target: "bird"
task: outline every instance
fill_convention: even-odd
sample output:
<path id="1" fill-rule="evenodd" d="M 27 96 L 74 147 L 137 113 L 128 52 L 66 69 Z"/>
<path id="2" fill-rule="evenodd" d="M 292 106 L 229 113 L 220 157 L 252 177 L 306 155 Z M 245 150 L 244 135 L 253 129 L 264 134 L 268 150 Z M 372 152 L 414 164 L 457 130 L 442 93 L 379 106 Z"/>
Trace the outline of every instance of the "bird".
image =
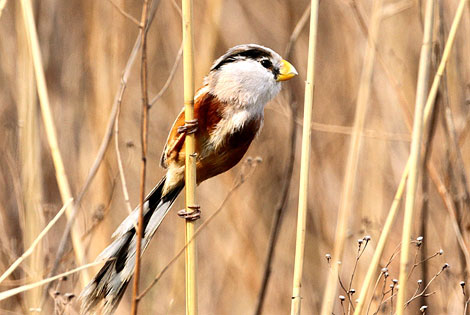
<path id="1" fill-rule="evenodd" d="M 196 140 L 196 180 L 197 184 L 226 171 L 232 168 L 241 160 L 263 125 L 265 105 L 281 91 L 281 83 L 298 75 L 295 67 L 270 48 L 255 44 L 242 44 L 231 48 L 213 63 L 208 74 L 204 79 L 202 87 L 194 94 L 194 121 L 185 121 L 184 108 L 180 113 L 173 124 L 164 147 L 160 162 L 166 173 L 145 199 L 143 215 L 143 234 L 141 242 L 141 254 L 145 250 L 154 234 L 185 185 L 185 135 L 193 132 Z M 132 277 L 134 271 L 136 250 L 136 227 L 139 214 L 138 206 L 119 226 L 113 234 L 114 241 L 102 251 L 96 260 L 107 260 L 103 266 L 81 293 L 81 314 L 93 313 L 100 307 L 103 314 L 112 314 L 116 309 Z M 199 214 L 197 209 L 192 213 L 182 213 L 190 218 L 194 213 Z"/>

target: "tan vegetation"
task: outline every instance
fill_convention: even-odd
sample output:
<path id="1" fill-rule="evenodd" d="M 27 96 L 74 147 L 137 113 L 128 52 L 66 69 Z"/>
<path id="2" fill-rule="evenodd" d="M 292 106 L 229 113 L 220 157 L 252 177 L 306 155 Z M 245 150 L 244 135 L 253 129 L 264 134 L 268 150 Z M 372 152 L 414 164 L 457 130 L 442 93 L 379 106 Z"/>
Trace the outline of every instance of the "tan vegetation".
<path id="1" fill-rule="evenodd" d="M 49 277 L 68 218 L 61 216 L 39 243 L 36 239 L 72 195 L 78 212 L 73 231 L 74 242 L 84 249 L 83 259 L 69 241 L 56 274 L 64 273 L 92 262 L 109 241 L 114 230 L 128 212 L 119 174 L 120 161 L 132 209 L 139 203 L 141 171 L 141 115 L 140 50 L 134 45 L 138 36 L 143 1 L 104 0 L 100 1 L 32 1 L 45 81 L 39 84 L 31 36 L 21 7 L 25 1 L 0 0 L 0 225 L 0 274 L 12 273 L 0 283 L 0 314 L 14 314 L 62 312 L 75 315 L 79 310 L 78 296 L 83 286 L 82 271 L 61 276 L 51 287 L 31 285 L 24 291 L 5 292 Z M 383 252 L 364 298 L 363 314 L 396 312 L 402 233 L 405 204 L 392 201 L 406 190 L 403 174 L 409 158 L 426 6 L 427 1 L 405 0 L 322 0 L 319 7 L 308 199 L 302 287 L 302 314 L 319 314 L 330 270 L 338 268 L 339 278 L 332 305 L 334 314 L 353 314 L 359 296 L 389 211 L 397 211 L 395 220 L 388 221 L 389 239 L 378 246 Z M 304 91 L 307 72 L 308 40 L 308 18 L 302 29 L 298 25 L 311 1 L 208 0 L 194 2 L 194 69 L 196 89 L 200 85 L 212 61 L 237 43 L 255 43 L 267 46 L 282 54 L 287 50 L 299 74 L 265 110 L 265 126 L 247 154 L 254 158 L 197 187 L 197 203 L 201 205 L 202 217 L 196 224 L 198 297 L 199 314 L 253 314 L 257 308 L 263 314 L 286 314 L 290 312 L 296 233 Z M 448 61 L 436 90 L 436 111 L 424 112 L 423 149 L 413 213 L 410 223 L 409 256 L 407 282 L 405 314 L 464 314 L 468 297 L 468 277 L 470 140 L 470 8 L 467 1 Z M 158 5 L 147 36 L 148 90 L 150 104 L 145 188 L 148 192 L 164 173 L 159 167 L 160 154 L 173 120 L 184 105 L 182 68 L 179 51 L 182 41 L 181 2 L 169 0 L 149 0 L 149 15 Z M 175 214 L 184 207 L 184 198 L 179 198 L 141 261 L 139 314 L 183 314 L 185 309 L 185 275 L 183 254 L 185 222 Z M 431 63 L 427 92 L 439 67 L 457 7 L 465 0 L 435 0 Z M 277 239 L 263 306 L 257 307 L 270 239 Z M 118 147 L 111 142 L 92 182 L 90 171 L 104 140 L 119 134 Z M 52 159 L 50 128 L 54 123 L 64 171 L 57 171 L 57 155 Z M 130 313 L 132 289 L 128 289 L 116 314 Z M 272 238 L 273 212 L 282 210 L 279 235 Z M 43 123 L 45 98 L 49 99 L 52 122 Z M 353 123 L 360 103 L 365 116 L 360 129 Z M 120 103 L 119 130 L 107 124 L 116 114 Z M 284 184 L 290 161 L 294 162 L 290 186 Z M 376 2 L 382 2 L 377 24 L 372 17 Z M 137 53 L 133 66 L 124 73 L 132 52 Z M 350 145 L 355 142 L 356 157 L 350 162 Z M 13 272 L 8 269 L 20 256 L 23 260 Z M 91 276 L 100 265 L 90 265 L 88 271 Z M 344 238 L 344 245 L 334 241 L 337 234 Z M 290 122 L 294 122 L 296 137 L 291 136 Z M 371 71 L 370 78 L 361 78 L 365 70 Z M 344 252 L 339 267 L 336 253 Z M 283 187 L 290 187 L 284 203 Z M 145 289 L 159 276 L 151 291 Z M 339 208 L 346 215 L 338 222 Z"/>

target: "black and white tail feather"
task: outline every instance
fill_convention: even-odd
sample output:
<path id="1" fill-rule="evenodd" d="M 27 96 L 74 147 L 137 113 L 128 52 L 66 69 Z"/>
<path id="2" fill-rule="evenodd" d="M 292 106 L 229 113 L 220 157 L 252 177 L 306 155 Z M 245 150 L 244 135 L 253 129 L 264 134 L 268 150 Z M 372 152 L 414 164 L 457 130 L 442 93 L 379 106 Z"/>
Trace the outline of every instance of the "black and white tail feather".
<path id="1" fill-rule="evenodd" d="M 98 306 L 102 304 L 102 314 L 112 314 L 117 307 L 121 299 L 134 272 L 136 248 L 136 233 L 135 226 L 137 226 L 139 211 L 138 206 L 120 225 L 113 234 L 115 240 L 98 256 L 97 260 L 107 260 L 105 264 L 89 284 L 85 287 L 80 296 L 82 303 L 81 314 L 93 314 Z M 141 254 L 145 251 L 152 237 L 184 186 L 185 185 L 176 186 L 162 197 L 162 191 L 167 177 L 163 177 L 162 179 L 149 194 L 146 198 L 144 205 L 144 234 L 142 240 L 142 249 Z"/>

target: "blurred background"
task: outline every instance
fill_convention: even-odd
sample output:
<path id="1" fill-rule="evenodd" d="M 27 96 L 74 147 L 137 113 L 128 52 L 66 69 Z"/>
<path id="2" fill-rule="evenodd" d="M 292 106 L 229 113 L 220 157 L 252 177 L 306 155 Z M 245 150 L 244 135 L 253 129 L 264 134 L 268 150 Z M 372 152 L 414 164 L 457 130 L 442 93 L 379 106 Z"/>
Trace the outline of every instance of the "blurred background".
<path id="1" fill-rule="evenodd" d="M 289 163 L 293 163 L 293 174 L 284 211 L 262 314 L 288 314 L 290 309 L 294 255 L 304 83 L 307 65 L 308 23 L 294 40 L 289 60 L 298 70 L 299 76 L 284 85 L 283 92 L 266 107 L 264 128 L 246 155 L 263 159 L 243 185 L 232 193 L 222 210 L 198 237 L 199 314 L 219 314 L 252 314 L 255 310 L 264 270 L 273 215 L 280 201 Z M 136 24 L 121 14 L 117 6 L 140 21 L 142 2 L 117 0 L 53 1 L 32 1 L 51 105 L 67 176 L 74 196 L 81 190 L 101 143 L 123 72 L 139 30 Z M 424 0 L 386 0 L 383 7 L 366 121 L 341 273 L 342 283 L 349 284 L 355 264 L 359 238 L 369 235 L 371 239 L 357 265 L 351 287 L 358 293 L 408 157 L 419 57 L 423 32 Z M 329 265 L 325 255 L 333 251 L 335 227 L 369 26 L 372 0 L 323 0 L 320 4 L 313 120 L 308 220 L 302 296 L 303 315 L 319 313 Z M 470 40 L 470 8 L 466 7 L 446 72 L 447 86 L 438 97 L 428 164 L 420 183 L 412 237 L 424 236 L 423 247 L 411 250 L 417 262 L 443 249 L 443 253 L 417 266 L 409 281 L 409 297 L 416 289 L 416 280 L 423 279 L 427 284 L 446 262 L 452 267 L 434 280 L 428 291 L 436 294 L 409 304 L 408 312 L 415 315 L 423 304 L 429 305 L 426 314 L 463 314 L 466 299 L 458 282 L 467 280 L 464 261 L 449 214 L 452 210 L 466 242 L 470 227 L 469 215 L 468 174 L 470 167 Z M 0 222 L 0 269 L 2 273 L 22 254 L 62 205 L 38 101 L 34 72 L 19 1 L 3 0 L 0 4 Z M 309 1 L 215 0 L 198 0 L 194 2 L 196 87 L 200 86 L 213 61 L 231 47 L 243 43 L 257 43 L 271 48 L 283 55 L 295 27 L 309 6 Z M 98 173 L 82 203 L 76 224 L 86 251 L 86 262 L 92 262 L 110 241 L 112 232 L 127 214 L 119 176 L 114 139 L 110 144 Z M 180 3 L 169 0 L 157 0 L 158 6 L 148 37 L 149 93 L 152 99 L 167 81 L 181 45 Z M 119 124 L 119 145 L 132 208 L 139 202 L 141 86 L 139 56 L 129 77 L 122 102 Z M 165 173 L 158 164 L 168 131 L 183 105 L 182 68 L 179 64 L 169 88 L 150 110 L 147 192 Z M 69 304 L 66 293 L 79 294 L 82 288 L 78 274 L 52 285 L 44 304 L 40 302 L 44 286 L 0 302 L 0 314 L 53 313 L 77 314 L 80 306 L 75 297 Z M 184 222 L 173 211 L 183 208 L 184 198 L 180 197 L 158 231 L 143 258 L 141 288 L 145 287 L 184 245 Z M 140 314 L 184 314 L 184 258 L 179 258 L 141 302 Z M 65 215 L 47 235 L 33 255 L 0 285 L 1 291 L 45 278 L 51 269 L 66 222 Z M 200 185 L 197 194 L 203 215 L 200 224 L 219 208 L 237 180 L 241 165 Z M 435 70 L 457 6 L 458 0 L 438 0 L 433 47 L 433 66 Z M 380 264 L 385 266 L 401 241 L 403 203 Z M 382 285 L 380 281 L 370 312 L 390 313 L 390 302 L 380 305 Z M 78 266 L 69 244 L 68 253 L 60 263 L 59 273 Z M 116 313 L 129 314 L 131 298 L 128 289 Z M 290 121 L 296 122 L 295 152 L 291 153 Z M 390 279 L 399 277 L 398 257 L 389 266 Z M 334 313 L 343 314 L 339 298 Z M 90 269 L 94 275 L 99 266 Z M 338 294 L 347 295 L 339 287 Z"/>

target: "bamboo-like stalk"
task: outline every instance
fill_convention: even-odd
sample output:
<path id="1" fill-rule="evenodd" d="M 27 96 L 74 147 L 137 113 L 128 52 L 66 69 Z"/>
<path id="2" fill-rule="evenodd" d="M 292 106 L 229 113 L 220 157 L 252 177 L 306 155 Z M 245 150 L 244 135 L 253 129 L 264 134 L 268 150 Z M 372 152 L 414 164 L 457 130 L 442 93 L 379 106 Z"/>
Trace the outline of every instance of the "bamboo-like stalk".
<path id="1" fill-rule="evenodd" d="M 193 27 L 192 23 L 193 5 L 193 0 L 182 0 L 182 7 L 183 50 L 184 91 L 184 99 L 185 121 L 190 121 L 194 119 L 194 80 Z M 185 242 L 187 245 L 185 252 L 186 311 L 187 315 L 197 315 L 198 311 L 197 295 L 196 260 L 196 242 L 192 241 L 195 229 L 195 222 L 186 218 L 185 227 Z M 195 134 L 186 134 L 185 143 L 185 205 L 187 213 L 195 211 L 189 208 L 195 205 L 196 173 Z"/>
<path id="2" fill-rule="evenodd" d="M 303 268 L 305 241 L 305 236 L 307 212 L 308 184 L 310 156 L 311 130 L 311 123 L 313 106 L 314 94 L 315 55 L 316 51 L 317 31 L 318 27 L 318 16 L 319 0 L 312 0 L 311 3 L 308 58 L 307 73 L 307 78 L 305 82 L 304 120 L 303 128 L 302 145 L 299 195 L 298 216 L 297 221 L 296 244 L 293 283 L 293 288 L 291 306 L 291 315 L 299 315 L 301 311 L 301 287 Z"/>
<path id="3" fill-rule="evenodd" d="M 142 96 L 141 125 L 141 163 L 140 186 L 140 201 L 136 240 L 135 268 L 134 275 L 132 298 L 131 315 L 137 315 L 138 305 L 139 285 L 141 265 L 141 246 L 144 227 L 143 217 L 145 197 L 145 188 L 147 157 L 148 131 L 148 119 L 149 107 L 147 83 L 148 76 L 147 73 L 147 36 L 148 30 L 147 26 L 148 20 L 148 0 L 144 0 L 140 25 L 142 30 L 141 35 L 142 48 L 141 73 L 141 92 Z"/>
<path id="4" fill-rule="evenodd" d="M 329 315 L 332 313 L 337 286 L 340 265 L 337 261 L 341 261 L 345 242 L 347 223 L 353 200 L 354 183 L 356 178 L 363 128 L 364 130 L 365 117 L 370 95 L 370 88 L 372 77 L 376 51 L 376 45 L 381 17 L 381 13 L 383 0 L 378 0 L 373 2 L 368 43 L 365 56 L 358 94 L 354 124 L 353 129 L 346 167 L 346 173 L 342 191 L 338 216 L 333 254 L 333 262 L 331 270 L 328 276 L 325 292 L 323 299 L 321 315 Z"/>
<path id="5" fill-rule="evenodd" d="M 413 220 L 414 206 L 415 202 L 421 162 L 421 146 L 423 130 L 423 121 L 430 70 L 432 41 L 434 14 L 434 0 L 427 0 L 425 18 L 424 32 L 420 58 L 416 99 L 412 139 L 409 161 L 409 171 L 406 190 L 406 200 L 401 246 L 399 286 L 397 302 L 397 315 L 403 315 L 405 307 L 408 271 L 407 270 L 409 258 L 409 254 L 411 231 Z"/>
<path id="6" fill-rule="evenodd" d="M 35 73 L 38 96 L 39 96 L 42 117 L 51 154 L 56 173 L 56 178 L 61 196 L 62 202 L 65 203 L 72 198 L 72 194 L 65 170 L 57 139 L 57 135 L 55 125 L 52 116 L 42 60 L 32 7 L 30 0 L 21 0 L 20 2 L 28 39 L 28 44 L 31 51 Z M 85 261 L 85 252 L 80 237 L 80 233 L 75 225 L 71 232 L 71 237 L 77 264 L 82 265 Z M 90 279 L 89 273 L 86 269 L 80 278 L 83 285 L 86 285 Z M 71 216 L 71 210 L 67 207 L 66 215 L 68 220 Z"/>
<path id="7" fill-rule="evenodd" d="M 356 315 L 362 314 L 362 312 L 366 297 L 373 278 L 376 271 L 387 240 L 390 233 L 391 227 L 397 213 L 396 208 L 403 195 L 404 188 L 404 184 L 408 175 L 409 165 L 408 161 L 401 178 L 400 183 L 379 239 L 378 244 L 364 280 L 362 286 L 360 293 L 359 300 L 354 313 Z M 452 23 L 451 30 L 447 41 L 445 45 L 443 57 L 440 62 L 438 70 L 434 77 L 433 84 L 428 96 L 424 112 L 424 130 L 427 130 L 431 118 L 430 116 L 432 112 L 440 80 L 444 72 L 447 62 L 455 37 L 457 28 L 461 19 L 466 0 L 461 0 Z M 460 241 L 459 235 L 457 237 Z"/>

